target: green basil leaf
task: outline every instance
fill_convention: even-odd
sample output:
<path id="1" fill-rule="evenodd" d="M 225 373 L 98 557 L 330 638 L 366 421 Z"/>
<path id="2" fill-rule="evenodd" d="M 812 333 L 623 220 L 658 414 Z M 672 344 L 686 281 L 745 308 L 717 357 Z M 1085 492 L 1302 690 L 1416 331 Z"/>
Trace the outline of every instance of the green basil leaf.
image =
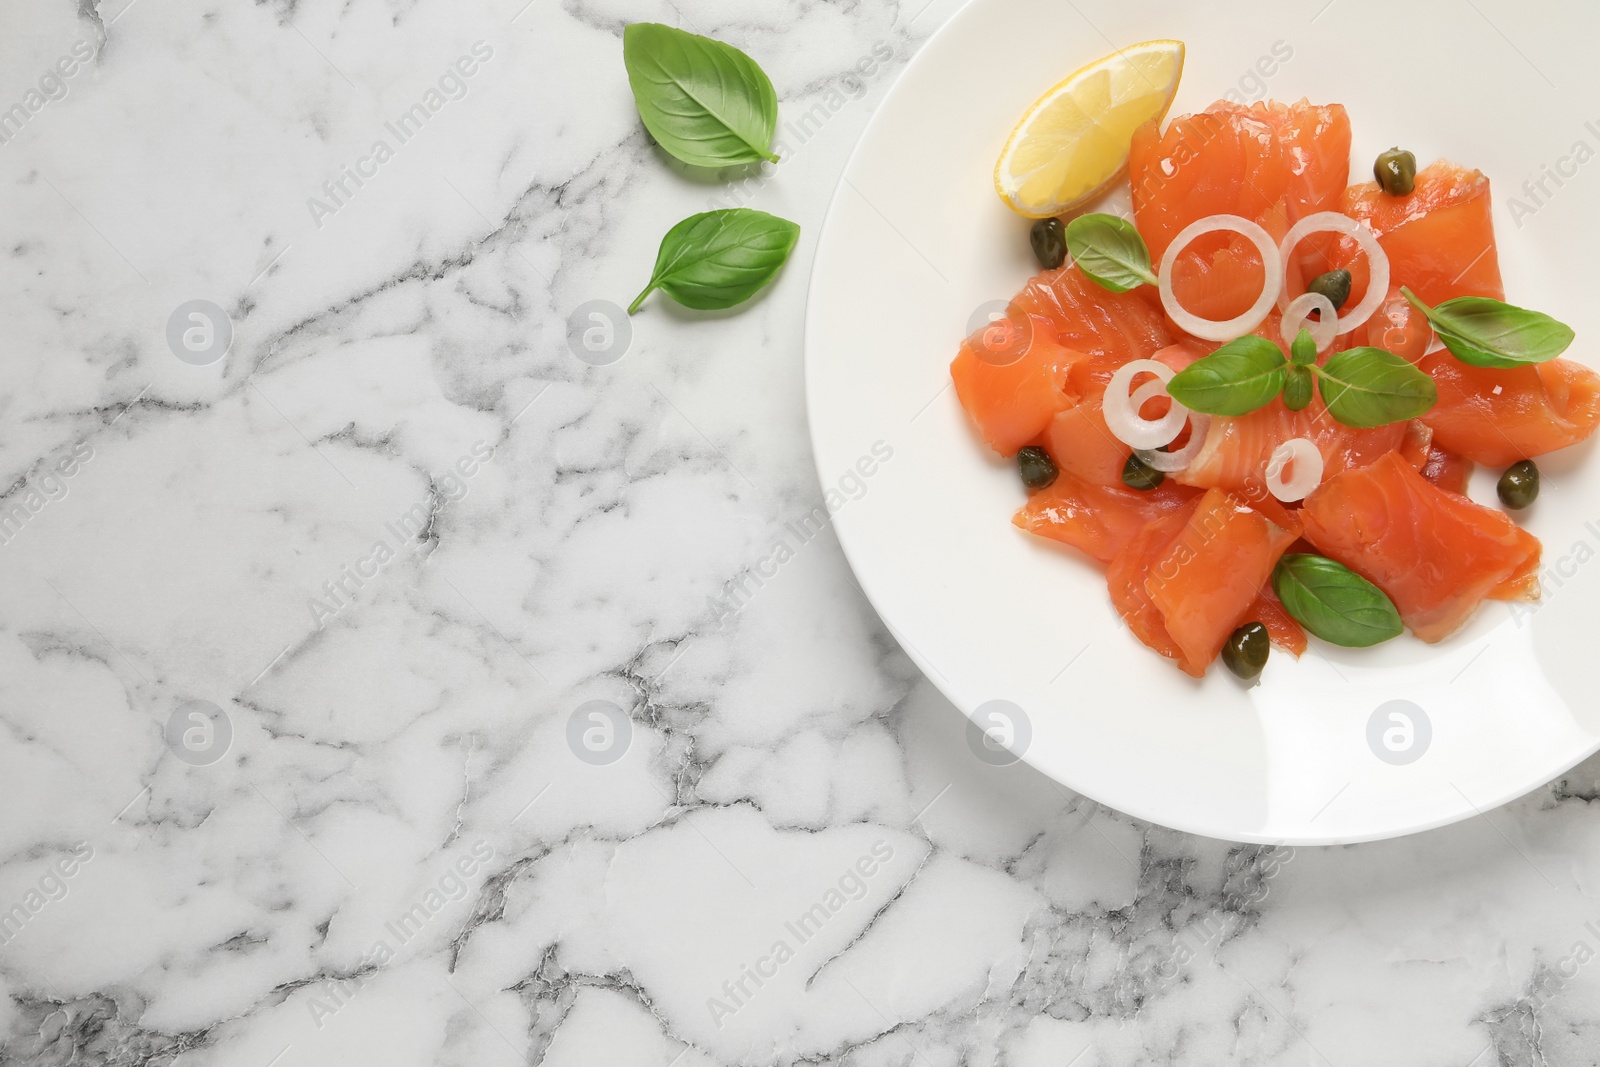
<path id="1" fill-rule="evenodd" d="M 1291 346 L 1291 360 L 1298 365 L 1307 366 L 1315 363 L 1317 354 L 1316 344 L 1308 328 L 1302 327 Z"/>
<path id="2" fill-rule="evenodd" d="M 1379 588 L 1334 560 L 1311 554 L 1291 554 L 1281 557 L 1272 574 L 1273 587 L 1284 607 L 1307 631 L 1330 643 L 1347 647 L 1367 647 L 1393 638 L 1403 632 L 1403 623 L 1394 605 Z"/>
<path id="3" fill-rule="evenodd" d="M 661 147 L 679 160 L 695 166 L 716 167 L 765 161 L 778 162 L 771 149 L 778 111 L 776 92 L 769 78 L 750 56 L 727 44 L 657 23 L 632 23 L 625 28 L 623 38 L 624 61 L 637 107 L 647 129 Z"/>
<path id="4" fill-rule="evenodd" d="M 1177 373 L 1167 384 L 1167 393 L 1191 411 L 1223 416 L 1240 416 L 1263 407 L 1284 389 L 1286 362 L 1278 345 L 1257 335 L 1246 335 L 1226 344 Z"/>
<path id="5" fill-rule="evenodd" d="M 1075 219 L 1066 226 L 1066 239 L 1069 253 L 1081 271 L 1102 287 L 1114 292 L 1124 292 L 1143 284 L 1158 284 L 1158 278 L 1151 271 L 1151 258 L 1146 244 L 1132 223 L 1115 215 L 1105 214 L 1086 214 Z"/>
<path id="6" fill-rule="evenodd" d="M 1494 368 L 1508 368 L 1544 362 L 1561 355 L 1571 344 L 1575 335 L 1571 328 L 1547 315 L 1484 297 L 1457 297 L 1430 309 L 1408 288 L 1402 287 L 1402 294 L 1425 315 L 1440 339 L 1458 360 L 1471 365 Z"/>
<path id="7" fill-rule="evenodd" d="M 1339 422 L 1354 428 L 1370 428 L 1418 417 L 1433 407 L 1437 399 L 1436 385 L 1430 376 L 1402 358 L 1380 348 L 1359 347 L 1334 354 L 1322 367 L 1312 368 L 1319 379 L 1321 396 L 1330 414 Z"/>
<path id="8" fill-rule="evenodd" d="M 720 209 L 688 217 L 673 227 L 663 238 L 650 282 L 628 308 L 629 315 L 636 311 L 650 292 L 659 288 L 682 305 L 699 310 L 723 309 L 739 304 L 768 284 L 779 271 L 799 237 L 800 227 L 787 220 L 749 208 Z"/>
<path id="9" fill-rule="evenodd" d="M 1283 393 L 1284 405 L 1291 411 L 1300 411 L 1309 405 L 1313 395 L 1314 376 L 1307 366 L 1296 363 L 1286 368 L 1286 379 Z"/>

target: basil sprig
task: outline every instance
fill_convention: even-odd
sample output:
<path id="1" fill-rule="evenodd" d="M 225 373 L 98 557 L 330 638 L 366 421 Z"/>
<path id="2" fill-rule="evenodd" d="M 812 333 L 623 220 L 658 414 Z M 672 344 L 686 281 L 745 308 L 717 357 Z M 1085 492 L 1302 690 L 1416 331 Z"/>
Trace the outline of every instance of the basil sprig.
<path id="1" fill-rule="evenodd" d="M 660 289 L 684 306 L 701 310 L 727 309 L 748 299 L 773 279 L 796 243 L 800 230 L 798 224 L 754 209 L 734 207 L 698 214 L 682 220 L 664 235 L 650 282 L 627 309 L 631 316 L 652 290 Z"/>
<path id="2" fill-rule="evenodd" d="M 1236 417 L 1261 408 L 1283 393 L 1286 407 L 1298 411 L 1310 403 L 1314 379 L 1330 415 L 1348 427 L 1369 428 L 1418 417 L 1432 407 L 1438 398 L 1433 378 L 1406 361 L 1382 349 L 1361 347 L 1334 354 L 1322 367 L 1314 364 L 1315 348 L 1308 331 L 1302 330 L 1291 347 L 1295 359 L 1289 363 L 1276 344 L 1253 334 L 1229 342 L 1176 374 L 1167 384 L 1167 393 L 1193 412 Z"/>
<path id="3" fill-rule="evenodd" d="M 646 128 L 665 151 L 685 163 L 706 168 L 778 160 L 771 147 L 779 109 L 773 83 L 754 60 L 734 46 L 657 23 L 636 23 L 626 26 L 623 37 L 624 60 L 635 101 Z"/>
<path id="4" fill-rule="evenodd" d="M 1068 250 L 1079 269 L 1089 278 L 1107 290 L 1120 293 L 1144 284 L 1158 284 L 1158 278 L 1151 270 L 1151 259 L 1147 246 L 1133 224 L 1127 220 L 1111 214 L 1094 213 L 1080 216 L 1066 226 L 1065 233 Z"/>
<path id="5" fill-rule="evenodd" d="M 1315 377 L 1310 368 L 1316 364 L 1316 345 L 1308 329 L 1302 327 L 1291 346 L 1291 362 L 1285 369 L 1286 374 L 1283 396 L 1285 406 L 1292 411 L 1299 411 L 1308 406 L 1313 396 Z"/>
<path id="6" fill-rule="evenodd" d="M 1547 315 L 1489 298 L 1472 296 L 1452 298 L 1430 308 L 1405 286 L 1400 291 L 1410 303 L 1424 313 L 1438 337 L 1458 360 L 1471 365 L 1489 368 L 1509 368 L 1545 362 L 1562 354 L 1574 340 L 1574 330 Z"/>
<path id="7" fill-rule="evenodd" d="M 1393 638 L 1403 632 L 1403 623 L 1392 601 L 1376 586 L 1334 560 L 1311 554 L 1288 554 L 1279 559 L 1272 576 L 1273 588 L 1285 608 L 1307 631 L 1330 643 L 1347 647 L 1368 647 Z"/>

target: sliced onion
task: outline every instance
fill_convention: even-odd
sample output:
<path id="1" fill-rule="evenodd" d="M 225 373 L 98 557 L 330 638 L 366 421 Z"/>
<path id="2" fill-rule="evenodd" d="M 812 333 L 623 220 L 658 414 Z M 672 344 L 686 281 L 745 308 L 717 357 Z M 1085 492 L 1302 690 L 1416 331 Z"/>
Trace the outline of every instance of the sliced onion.
<path id="1" fill-rule="evenodd" d="M 1278 246 L 1267 232 L 1257 223 L 1236 215 L 1220 214 L 1200 219 L 1184 228 L 1167 247 L 1160 264 L 1159 285 L 1163 306 L 1169 316 L 1181 329 L 1198 338 L 1214 341 L 1229 341 L 1251 332 L 1262 322 L 1278 298 L 1283 282 L 1283 259 Z M 1184 309 L 1178 302 L 1173 289 L 1172 274 L 1177 256 L 1196 238 L 1219 230 L 1237 232 L 1255 244 L 1262 256 L 1265 273 L 1262 293 L 1249 309 L 1234 319 L 1223 321 L 1204 319 Z"/>
<path id="2" fill-rule="evenodd" d="M 1294 249 L 1302 239 L 1314 233 L 1332 232 L 1354 239 L 1368 258 L 1370 279 L 1365 295 L 1358 305 L 1335 319 L 1335 336 L 1346 333 L 1365 322 L 1377 309 L 1388 294 L 1390 278 L 1389 262 L 1373 231 L 1364 223 L 1337 212 L 1320 212 L 1305 217 L 1291 227 L 1280 246 L 1280 262 L 1287 264 Z M 1289 306 L 1288 289 L 1285 281 L 1278 298 L 1278 307 L 1286 312 Z"/>
<path id="3" fill-rule="evenodd" d="M 1307 292 L 1295 298 L 1284 311 L 1281 326 L 1281 335 L 1286 345 L 1292 345 L 1302 328 L 1308 329 L 1318 352 L 1322 352 L 1331 346 L 1338 334 L 1336 312 L 1330 300 L 1320 293 Z M 1320 319 L 1309 318 L 1312 310 L 1320 311 Z"/>
<path id="4" fill-rule="evenodd" d="M 1302 437 L 1285 441 L 1275 449 L 1267 465 L 1265 481 L 1267 489 L 1281 502 L 1295 502 L 1303 499 L 1320 484 L 1324 470 L 1324 460 L 1317 446 L 1309 439 Z M 1283 470 L 1292 463 L 1293 477 L 1286 482 L 1283 477 Z"/>
<path id="5" fill-rule="evenodd" d="M 1147 466 L 1164 473 L 1173 473 L 1185 470 L 1204 445 L 1211 423 L 1211 416 L 1202 414 L 1190 414 L 1190 437 L 1182 449 L 1174 452 L 1167 452 L 1156 449 L 1136 449 L 1135 453 Z"/>
<path id="6" fill-rule="evenodd" d="M 1106 388 L 1103 403 L 1103 413 L 1108 427 L 1118 440 L 1134 448 L 1156 448 L 1172 441 L 1177 437 L 1189 415 L 1188 410 L 1174 400 L 1169 411 L 1159 419 L 1149 420 L 1142 417 L 1140 412 L 1144 403 L 1158 395 L 1165 395 L 1165 385 L 1175 374 L 1172 368 L 1155 360 L 1137 359 L 1125 364 L 1114 373 Z M 1145 384 L 1130 397 L 1129 391 L 1133 378 L 1140 373 L 1156 374 L 1157 381 Z"/>

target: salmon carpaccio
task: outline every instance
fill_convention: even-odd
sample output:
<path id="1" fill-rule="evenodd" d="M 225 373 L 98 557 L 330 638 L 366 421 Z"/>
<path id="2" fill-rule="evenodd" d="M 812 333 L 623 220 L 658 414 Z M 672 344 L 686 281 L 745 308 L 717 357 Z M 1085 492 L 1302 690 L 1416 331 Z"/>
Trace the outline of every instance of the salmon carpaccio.
<path id="1" fill-rule="evenodd" d="M 1431 306 L 1460 295 L 1503 297 L 1487 176 L 1441 159 L 1418 171 L 1411 194 L 1392 196 L 1370 182 L 1350 184 L 1351 121 L 1341 105 L 1224 103 L 1136 132 L 1128 162 L 1135 223 L 1157 265 L 1179 231 L 1217 213 L 1245 216 L 1279 240 L 1296 221 L 1318 212 L 1340 212 L 1369 226 L 1390 263 L 1390 286 L 1371 318 L 1344 333 L 1318 358 L 1363 345 L 1390 351 L 1434 378 L 1439 400 L 1422 417 L 1362 430 L 1335 421 L 1317 395 L 1298 413 L 1276 399 L 1242 417 L 1213 417 L 1189 463 L 1152 490 L 1131 489 L 1121 479 L 1132 449 L 1113 434 L 1103 412 L 1107 382 L 1128 361 L 1151 358 L 1177 371 L 1221 346 L 1186 335 L 1165 313 L 1153 285 L 1113 294 L 1069 264 L 1034 276 L 1010 302 L 1002 319 L 967 339 L 950 367 L 958 397 L 984 442 L 1004 456 L 1031 445 L 1046 451 L 1059 471 L 1053 484 L 1029 493 L 1013 524 L 1105 565 L 1111 602 L 1134 636 L 1191 675 L 1202 676 L 1237 626 L 1258 620 L 1277 647 L 1299 655 L 1307 635 L 1274 594 L 1270 575 L 1285 551 L 1315 551 L 1340 562 L 1384 590 L 1416 637 L 1437 642 L 1459 628 L 1485 600 L 1537 598 L 1540 544 L 1503 512 L 1468 499 L 1468 478 L 1476 463 L 1497 470 L 1586 440 L 1600 423 L 1600 376 L 1574 358 L 1501 370 L 1468 366 L 1439 345 L 1426 317 L 1399 292 L 1403 285 Z M 1235 234 L 1215 233 L 1191 243 L 1175 260 L 1171 282 L 1180 304 L 1206 319 L 1232 319 L 1254 303 L 1265 280 L 1256 246 Z M 1285 263 L 1285 299 L 1304 290 L 1308 278 L 1338 266 L 1351 271 L 1347 310 L 1361 301 L 1371 275 L 1365 256 L 1351 239 L 1323 233 L 1303 240 Z M 1283 504 L 1266 491 L 1265 468 L 1280 445 L 1297 437 L 1311 441 L 1324 460 L 1321 482 L 1302 502 Z M 1276 309 L 1254 331 L 1287 353 Z M 1140 414 L 1158 419 L 1170 401 L 1158 396 Z"/>

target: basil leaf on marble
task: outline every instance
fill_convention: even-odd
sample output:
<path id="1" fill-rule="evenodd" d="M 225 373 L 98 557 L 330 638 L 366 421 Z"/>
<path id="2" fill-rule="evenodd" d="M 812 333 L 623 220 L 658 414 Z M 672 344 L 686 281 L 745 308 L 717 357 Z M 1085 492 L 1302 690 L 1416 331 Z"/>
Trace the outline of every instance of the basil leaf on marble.
<path id="1" fill-rule="evenodd" d="M 758 64 L 745 53 L 727 44 L 658 23 L 633 23 L 624 28 L 624 60 L 637 108 L 646 128 L 665 151 L 688 165 L 718 167 L 762 161 L 779 162 L 771 148 L 779 109 L 773 84 Z"/>
<path id="2" fill-rule="evenodd" d="M 797 241 L 800 227 L 792 222 L 751 208 L 722 209 L 690 216 L 672 227 L 662 240 L 650 282 L 627 309 L 631 316 L 650 293 L 658 288 L 684 306 L 699 310 L 725 309 L 746 301 L 774 278 Z"/>

